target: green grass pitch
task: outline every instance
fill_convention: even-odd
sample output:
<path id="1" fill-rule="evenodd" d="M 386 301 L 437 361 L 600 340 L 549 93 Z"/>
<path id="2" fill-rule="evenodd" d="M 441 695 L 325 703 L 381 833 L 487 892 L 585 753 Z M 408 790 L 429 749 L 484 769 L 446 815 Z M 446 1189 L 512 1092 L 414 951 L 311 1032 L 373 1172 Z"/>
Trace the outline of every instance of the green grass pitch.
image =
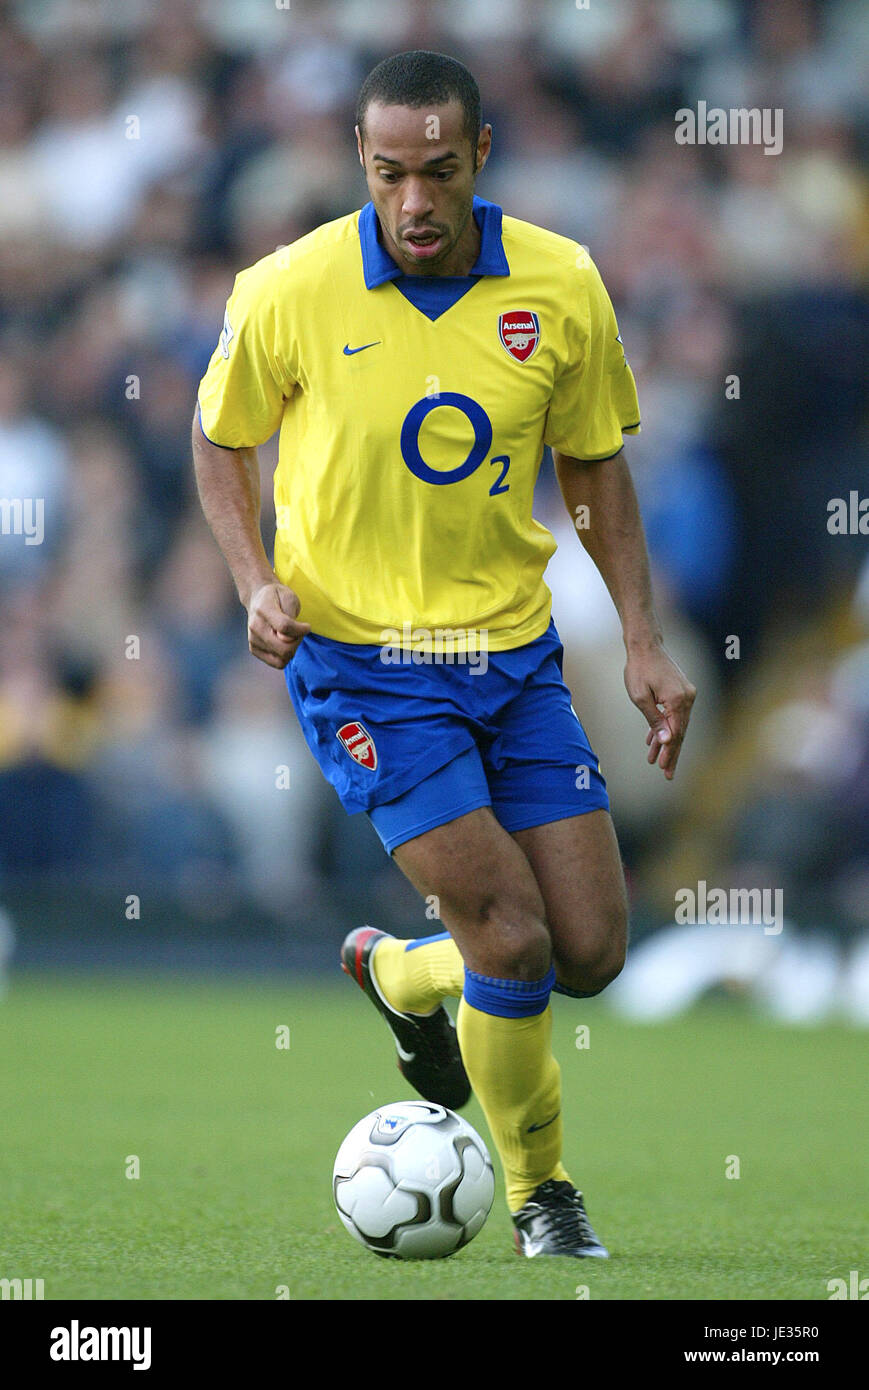
<path id="1" fill-rule="evenodd" d="M 766 1025 L 739 1004 L 711 1003 L 683 1020 L 651 1027 L 628 1026 L 609 1015 L 601 1001 L 554 1000 L 554 1038 L 564 1082 L 567 1162 L 612 1257 L 609 1261 L 518 1260 L 500 1182 L 491 1218 L 474 1243 L 449 1260 L 415 1263 L 380 1260 L 347 1236 L 332 1206 L 330 1183 L 334 1154 L 350 1125 L 378 1104 L 407 1097 L 383 1024 L 349 981 L 277 983 L 16 977 L 0 1007 L 0 1165 L 0 1277 L 43 1278 L 46 1299 L 274 1299 L 283 1285 L 292 1299 L 574 1300 L 585 1285 L 590 1299 L 828 1299 L 827 1280 L 866 1269 L 865 1138 L 869 1125 L 865 1035 L 841 1025 L 800 1031 Z M 475 1100 L 464 1114 L 489 1138 Z M 588 1025 L 588 1047 L 577 1048 L 577 1024 Z M 289 1049 L 275 1046 L 282 1026 L 289 1027 Z"/>

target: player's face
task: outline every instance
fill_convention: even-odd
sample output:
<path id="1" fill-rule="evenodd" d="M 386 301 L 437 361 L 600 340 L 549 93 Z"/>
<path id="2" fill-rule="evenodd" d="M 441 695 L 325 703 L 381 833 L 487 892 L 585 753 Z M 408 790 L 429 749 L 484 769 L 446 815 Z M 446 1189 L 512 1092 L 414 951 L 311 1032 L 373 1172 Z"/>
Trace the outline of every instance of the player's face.
<path id="1" fill-rule="evenodd" d="M 366 110 L 364 147 L 357 127 L 357 143 L 371 198 L 377 212 L 387 250 L 406 275 L 460 275 L 469 273 L 479 251 L 479 232 L 472 216 L 474 180 L 487 158 L 491 144 L 491 126 L 485 125 L 474 148 L 463 126 L 464 113 L 459 101 L 421 109 L 372 102 Z"/>

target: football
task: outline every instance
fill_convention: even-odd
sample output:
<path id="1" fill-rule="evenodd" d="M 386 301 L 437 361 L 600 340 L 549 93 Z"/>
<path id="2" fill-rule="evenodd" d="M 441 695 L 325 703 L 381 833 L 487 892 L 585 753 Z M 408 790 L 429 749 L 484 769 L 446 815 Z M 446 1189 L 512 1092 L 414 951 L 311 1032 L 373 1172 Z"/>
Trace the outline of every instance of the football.
<path id="1" fill-rule="evenodd" d="M 485 1144 L 472 1126 L 451 1110 L 425 1101 L 406 1101 L 382 1106 L 357 1122 L 340 1146 L 333 1169 L 333 1195 L 341 1221 L 352 1236 L 377 1255 L 402 1259 L 433 1259 L 449 1256 L 469 1243 L 482 1229 L 493 1203 L 494 1179 L 492 1163 Z"/>

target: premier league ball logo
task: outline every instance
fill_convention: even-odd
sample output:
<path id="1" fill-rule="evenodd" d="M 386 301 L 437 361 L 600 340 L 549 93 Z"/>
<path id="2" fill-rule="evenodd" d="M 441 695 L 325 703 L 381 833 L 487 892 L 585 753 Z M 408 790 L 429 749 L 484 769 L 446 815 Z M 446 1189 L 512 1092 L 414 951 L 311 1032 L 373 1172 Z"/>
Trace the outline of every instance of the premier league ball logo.
<path id="1" fill-rule="evenodd" d="M 539 318 L 537 314 L 529 311 L 511 311 L 499 315 L 499 336 L 502 344 L 511 357 L 523 363 L 532 356 L 539 342 L 540 336 Z"/>

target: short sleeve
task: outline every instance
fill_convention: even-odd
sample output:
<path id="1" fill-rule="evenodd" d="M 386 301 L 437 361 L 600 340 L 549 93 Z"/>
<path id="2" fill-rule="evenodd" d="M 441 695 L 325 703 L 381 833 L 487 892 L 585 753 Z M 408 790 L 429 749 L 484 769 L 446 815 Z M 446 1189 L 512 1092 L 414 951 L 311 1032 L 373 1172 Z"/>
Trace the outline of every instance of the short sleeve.
<path id="1" fill-rule="evenodd" d="M 567 362 L 556 381 L 547 417 L 544 442 L 557 451 L 579 459 L 591 460 L 608 458 L 621 450 L 623 433 L 638 433 L 640 426 L 640 413 L 634 377 L 626 359 L 613 307 L 599 273 L 590 258 L 586 259 L 575 319 L 568 327 L 573 329 L 573 338 L 568 337 L 572 359 Z"/>
<path id="2" fill-rule="evenodd" d="M 280 426 L 286 401 L 292 393 L 293 385 L 279 361 L 277 352 L 274 298 L 259 264 L 239 274 L 227 304 L 222 332 L 198 391 L 202 433 L 213 443 L 230 449 L 256 447 L 270 438 Z"/>

